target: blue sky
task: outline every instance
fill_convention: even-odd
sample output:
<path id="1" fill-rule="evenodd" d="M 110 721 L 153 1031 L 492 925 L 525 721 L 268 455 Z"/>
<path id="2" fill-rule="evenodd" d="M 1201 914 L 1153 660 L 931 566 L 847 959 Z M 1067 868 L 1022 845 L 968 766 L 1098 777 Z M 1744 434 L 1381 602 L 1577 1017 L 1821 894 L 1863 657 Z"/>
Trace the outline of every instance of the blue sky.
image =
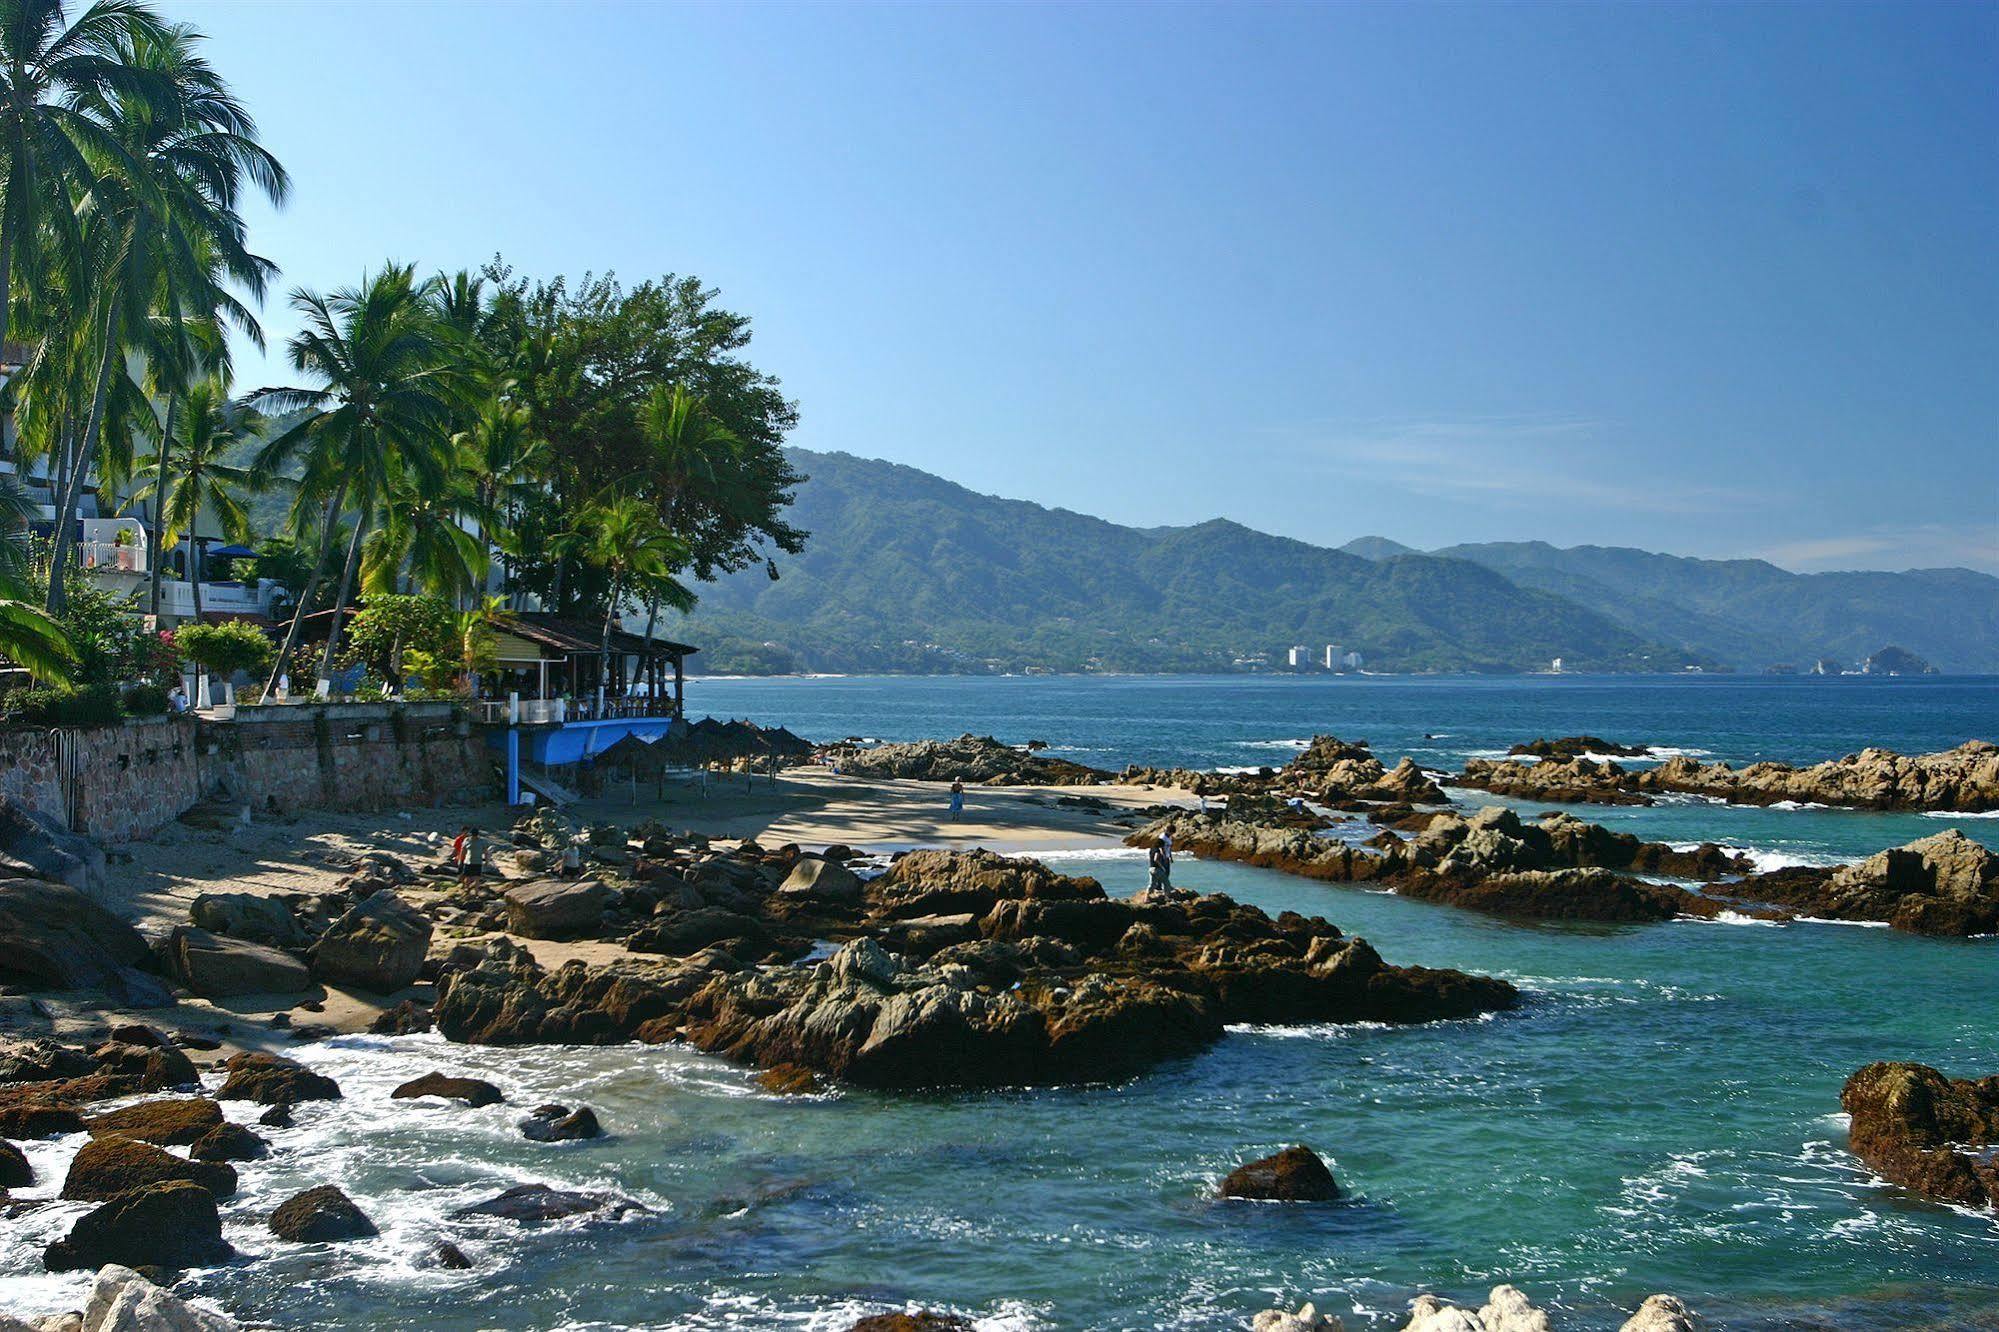
<path id="1" fill-rule="evenodd" d="M 697 273 L 756 321 L 752 357 L 801 402 L 798 444 L 908 462 L 977 488 L 1152 526 L 1221 516 L 1326 545 L 1377 532 L 1415 545 L 1530 538 L 1769 559 L 1796 569 L 1999 566 L 1999 5 L 1887 5 L 743 6 L 166 3 L 200 28 L 296 180 L 290 207 L 252 212 L 253 241 L 295 285 L 338 286 L 389 257 L 452 269 L 501 253 L 522 272 Z M 243 354 L 242 381 L 287 378 Z M 277 300 L 267 322 L 280 338 L 292 323 Z"/>

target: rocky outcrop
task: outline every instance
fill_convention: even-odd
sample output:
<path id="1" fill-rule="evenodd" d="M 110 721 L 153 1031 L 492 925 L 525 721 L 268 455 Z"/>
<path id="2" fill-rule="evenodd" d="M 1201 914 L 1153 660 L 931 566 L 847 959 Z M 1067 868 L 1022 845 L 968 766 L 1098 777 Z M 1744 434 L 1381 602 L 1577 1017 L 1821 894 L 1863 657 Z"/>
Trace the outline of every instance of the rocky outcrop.
<path id="1" fill-rule="evenodd" d="M 111 1263 L 98 1271 L 75 1332 L 238 1332 L 239 1325 L 232 1319 L 188 1303 L 129 1268 Z M 51 1324 L 44 1319 L 44 1332 L 50 1332 Z"/>
<path id="2" fill-rule="evenodd" d="M 1338 1200 L 1343 1195 L 1330 1170 L 1319 1156 L 1309 1148 L 1300 1144 L 1235 1168 L 1222 1181 L 1219 1191 L 1223 1198 L 1293 1202 L 1324 1202 Z"/>
<path id="3" fill-rule="evenodd" d="M 209 1130 L 189 1146 L 189 1158 L 196 1161 L 223 1162 L 261 1159 L 269 1154 L 268 1143 L 247 1126 L 231 1122 L 225 1122 Z"/>
<path id="4" fill-rule="evenodd" d="M 1925 935 L 1962 937 L 1999 931 L 1999 855 L 1952 829 L 1838 868 L 1791 867 L 1746 879 L 1729 890 L 1749 899 L 1778 903 L 1807 915 L 1829 919 L 1885 922 L 1898 929 Z"/>
<path id="5" fill-rule="evenodd" d="M 1586 734 L 1551 739 L 1539 738 L 1531 742 L 1514 744 L 1507 753 L 1513 756 L 1532 756 L 1542 758 L 1572 759 L 1592 755 L 1633 758 L 1648 757 L 1652 752 L 1648 746 L 1628 746 Z"/>
<path id="6" fill-rule="evenodd" d="M 842 775 L 992 785 L 1078 785 L 1099 784 L 1113 780 L 1107 772 L 1007 745 L 990 736 L 982 737 L 967 733 L 954 740 L 883 744 L 865 747 L 852 744 L 829 746 L 821 752 L 823 761 L 837 764 Z"/>
<path id="7" fill-rule="evenodd" d="M 553 1104 L 537 1107 L 517 1124 L 524 1137 L 532 1141 L 547 1142 L 576 1141 L 592 1139 L 602 1136 L 603 1130 L 595 1113 L 587 1106 L 571 1111 L 567 1106 Z"/>
<path id="8" fill-rule="evenodd" d="M 1703 764 L 1688 756 L 1675 756 L 1648 770 L 1630 771 L 1613 762 L 1597 763 L 1585 758 L 1555 759 L 1531 764 L 1508 761 L 1469 760 L 1455 784 L 1522 798 L 1562 802 L 1644 803 L 1661 793 L 1695 794 L 1738 804 L 1763 805 L 1799 803 L 1870 809 L 1945 812 L 1978 812 L 1999 809 L 1999 745 L 1975 739 L 1948 751 L 1910 756 L 1876 748 L 1802 768 L 1764 761 L 1736 769 L 1723 762 Z"/>
<path id="9" fill-rule="evenodd" d="M 122 1002 L 144 1007 L 171 1003 L 171 993 L 156 979 L 138 970 L 151 960 L 147 943 L 130 925 L 70 884 L 43 879 L 0 878 L 0 982 L 40 989 L 105 991 Z"/>
<path id="10" fill-rule="evenodd" d="M 1999 1163 L 1990 1149 L 1999 1142 L 1999 1076 L 1953 1080 L 1927 1065 L 1903 1062 L 1877 1062 L 1854 1072 L 1841 1091 L 1841 1106 L 1850 1117 L 1849 1142 L 1851 1150 L 1882 1177 L 1927 1198 L 1966 1206 L 1999 1208 Z"/>
<path id="11" fill-rule="evenodd" d="M 228 1076 L 216 1093 L 217 1100 L 246 1100 L 267 1105 L 290 1105 L 305 1101 L 339 1099 L 342 1093 L 334 1080 L 311 1070 L 294 1060 L 264 1052 L 247 1052 L 232 1056 L 222 1064 Z"/>
<path id="12" fill-rule="evenodd" d="M 202 893 L 190 904 L 190 920 L 195 927 L 213 933 L 278 947 L 297 947 L 305 942 L 304 931 L 288 905 L 279 898 L 244 892 Z"/>
<path id="13" fill-rule="evenodd" d="M 438 1072 L 432 1072 L 407 1081 L 395 1088 L 390 1094 L 392 1099 L 410 1099 L 424 1097 L 458 1100 L 473 1108 L 500 1103 L 505 1098 L 498 1087 L 481 1079 L 451 1076 Z"/>
<path id="14" fill-rule="evenodd" d="M 1302 795 L 1323 804 L 1340 806 L 1355 802 L 1442 803 L 1447 799 L 1441 789 L 1407 756 L 1392 770 L 1387 769 L 1364 742 L 1348 742 L 1331 735 L 1316 735 L 1299 755 L 1278 772 L 1273 786 L 1286 793 Z"/>
<path id="15" fill-rule="evenodd" d="M 543 1222 L 577 1215 L 598 1214 L 621 1215 L 626 1212 L 648 1210 L 632 1200 L 610 1195 L 561 1190 L 545 1185 L 514 1186 L 484 1202 L 461 1208 L 451 1214 L 456 1218 L 492 1218 L 522 1222 Z"/>
<path id="16" fill-rule="evenodd" d="M 53 881 L 85 893 L 102 887 L 105 862 L 105 852 L 88 838 L 68 831 L 58 819 L 5 797 L 0 797 L 0 879 L 14 878 Z"/>
<path id="17" fill-rule="evenodd" d="M 1654 1294 L 1646 1299 L 1633 1316 L 1622 1325 L 1620 1332 L 1697 1332 L 1699 1324 L 1692 1312 L 1682 1301 L 1670 1295 Z"/>
<path id="18" fill-rule="evenodd" d="M 48 1270 L 58 1272 L 116 1264 L 131 1267 L 174 1269 L 211 1265 L 227 1261 L 235 1250 L 223 1239 L 214 1195 L 201 1185 L 183 1180 L 158 1183 L 116 1197 L 76 1220 L 69 1234 L 46 1248 L 43 1261 Z"/>
<path id="19" fill-rule="evenodd" d="M 1529 823 L 1505 807 L 1491 806 L 1464 817 L 1446 810 L 1403 819 L 1400 826 L 1421 826 L 1411 839 L 1384 833 L 1369 851 L 1319 836 L 1316 831 L 1256 807 L 1254 821 L 1238 817 L 1243 804 L 1233 801 L 1224 813 L 1176 812 L 1126 838 L 1130 844 L 1149 846 L 1171 831 L 1175 848 L 1198 857 L 1238 861 L 1332 882 L 1380 881 L 1404 895 L 1510 916 L 1619 922 L 1669 919 L 1680 914 L 1715 915 L 1724 904 L 1708 896 L 1631 877 L 1641 873 L 1711 880 L 1748 871 L 1751 863 L 1710 844 L 1686 851 L 1608 830 L 1558 812 Z"/>
<path id="20" fill-rule="evenodd" d="M 71 1201 L 104 1201 L 161 1182 L 184 1180 L 200 1185 L 219 1198 L 233 1197 L 237 1186 L 237 1172 L 227 1164 L 186 1159 L 146 1142 L 116 1135 L 96 1138 L 83 1145 L 71 1162 L 59 1196 Z"/>
<path id="21" fill-rule="evenodd" d="M 20 1148 L 11 1142 L 0 1139 L 0 1190 L 31 1186 L 36 1178 L 31 1164 Z"/>
<path id="22" fill-rule="evenodd" d="M 296 994 L 311 987 L 311 976 L 306 966 L 298 958 L 274 946 L 216 934 L 200 928 L 186 927 L 174 930 L 169 945 L 177 974 L 195 994 L 213 998 L 258 994 Z"/>
<path id="23" fill-rule="evenodd" d="M 268 1218 L 268 1228 L 279 1238 L 294 1243 L 330 1243 L 369 1237 L 379 1233 L 374 1223 L 337 1186 L 321 1185 L 298 1193 L 279 1205 Z"/>
<path id="24" fill-rule="evenodd" d="M 1306 1302 L 1295 1313 L 1284 1309 L 1267 1309 L 1255 1315 L 1251 1323 L 1251 1332 L 1345 1332 L 1344 1323 L 1336 1317 L 1320 1313 L 1313 1303 Z"/>
<path id="25" fill-rule="evenodd" d="M 94 1138 L 115 1135 L 157 1145 L 189 1145 L 224 1122 L 221 1107 L 213 1100 L 196 1097 L 146 1101 L 91 1117 L 86 1126 Z"/>
<path id="26" fill-rule="evenodd" d="M 421 972 L 432 933 L 431 923 L 391 889 L 383 888 L 348 910 L 320 937 L 312 952 L 313 973 L 320 979 L 380 994 L 391 994 L 412 984 Z"/>

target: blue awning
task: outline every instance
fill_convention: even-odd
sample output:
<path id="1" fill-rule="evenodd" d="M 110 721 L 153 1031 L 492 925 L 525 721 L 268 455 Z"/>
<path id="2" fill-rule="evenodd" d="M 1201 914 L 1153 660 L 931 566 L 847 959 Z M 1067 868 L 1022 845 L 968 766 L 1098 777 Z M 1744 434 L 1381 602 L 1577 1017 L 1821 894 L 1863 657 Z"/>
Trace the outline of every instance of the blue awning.
<path id="1" fill-rule="evenodd" d="M 255 552 L 249 548 L 239 545 L 232 544 L 209 548 L 205 553 L 211 557 L 220 557 L 225 558 L 254 556 Z"/>

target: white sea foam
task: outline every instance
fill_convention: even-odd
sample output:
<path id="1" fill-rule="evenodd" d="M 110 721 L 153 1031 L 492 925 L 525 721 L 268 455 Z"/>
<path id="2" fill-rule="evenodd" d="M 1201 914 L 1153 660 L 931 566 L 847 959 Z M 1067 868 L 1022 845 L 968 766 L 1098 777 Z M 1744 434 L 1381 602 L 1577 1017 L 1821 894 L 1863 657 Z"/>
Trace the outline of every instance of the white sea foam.
<path id="1" fill-rule="evenodd" d="M 1309 747 L 1311 741 L 1307 738 L 1284 738 L 1235 742 L 1238 748 L 1289 750 L 1301 751 Z"/>
<path id="2" fill-rule="evenodd" d="M 1127 861 L 1143 861 L 1149 853 L 1148 848 L 1117 846 L 1113 847 L 1033 849 L 1020 853 L 1034 859 L 1047 862 L 1089 861 L 1094 860 Z"/>
<path id="3" fill-rule="evenodd" d="M 1999 819 L 1999 809 L 1990 811 L 1974 812 L 1922 811 L 1922 817 L 1949 820 L 1992 820 Z"/>

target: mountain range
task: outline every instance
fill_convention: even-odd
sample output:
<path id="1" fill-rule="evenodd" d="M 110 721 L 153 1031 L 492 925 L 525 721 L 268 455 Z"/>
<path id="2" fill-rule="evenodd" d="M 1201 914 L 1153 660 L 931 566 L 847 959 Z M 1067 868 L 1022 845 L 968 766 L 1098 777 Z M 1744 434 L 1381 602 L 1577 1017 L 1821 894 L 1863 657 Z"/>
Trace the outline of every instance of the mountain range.
<path id="1" fill-rule="evenodd" d="M 696 661 L 708 672 L 877 671 L 1210 671 L 1281 666 L 1290 645 L 1357 651 L 1369 671 L 1544 671 L 1556 657 L 1574 671 L 1755 670 L 1857 660 L 1893 643 L 1950 672 L 1999 672 L 1999 579 L 1962 569 L 1796 575 L 1760 560 L 1702 560 L 1613 547 L 1558 548 L 1541 542 L 1468 544 L 1424 552 L 1378 536 L 1359 537 L 1336 549 L 1266 534 L 1221 518 L 1189 527 L 1132 528 L 1063 509 L 979 494 L 915 468 L 843 454 L 790 450 L 794 464 L 808 476 L 788 518 L 812 534 L 802 555 L 778 559 L 774 581 L 761 567 L 706 584 L 694 613 L 662 631 L 704 647 Z"/>

